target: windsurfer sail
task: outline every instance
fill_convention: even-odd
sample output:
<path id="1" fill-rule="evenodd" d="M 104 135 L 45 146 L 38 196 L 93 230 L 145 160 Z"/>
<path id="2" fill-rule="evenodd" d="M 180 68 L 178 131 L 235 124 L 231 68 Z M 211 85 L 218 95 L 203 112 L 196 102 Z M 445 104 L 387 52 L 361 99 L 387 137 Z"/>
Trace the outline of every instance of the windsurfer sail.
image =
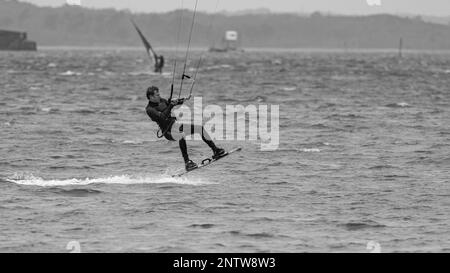
<path id="1" fill-rule="evenodd" d="M 143 43 L 147 53 L 149 57 L 154 63 L 154 72 L 157 73 L 162 73 L 162 72 L 164 65 L 164 57 L 161 55 L 157 55 L 156 53 L 152 47 L 139 28 L 133 19 L 130 20 L 138 33 Z"/>

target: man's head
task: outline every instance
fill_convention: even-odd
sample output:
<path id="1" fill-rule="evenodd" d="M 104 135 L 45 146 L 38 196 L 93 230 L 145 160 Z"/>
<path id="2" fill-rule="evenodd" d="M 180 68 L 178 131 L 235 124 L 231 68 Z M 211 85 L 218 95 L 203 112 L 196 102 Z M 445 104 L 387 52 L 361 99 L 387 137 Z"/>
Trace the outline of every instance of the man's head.
<path id="1" fill-rule="evenodd" d="M 159 88 L 155 86 L 150 86 L 147 90 L 147 91 L 146 95 L 148 100 L 152 102 L 156 102 L 159 103 L 160 101 L 160 99 Z"/>

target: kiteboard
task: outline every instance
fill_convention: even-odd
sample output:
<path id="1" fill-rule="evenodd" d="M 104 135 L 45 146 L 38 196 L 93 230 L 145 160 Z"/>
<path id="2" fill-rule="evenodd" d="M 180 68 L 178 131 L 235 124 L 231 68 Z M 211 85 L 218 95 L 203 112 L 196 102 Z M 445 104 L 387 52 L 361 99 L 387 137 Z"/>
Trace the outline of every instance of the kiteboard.
<path id="1" fill-rule="evenodd" d="M 237 152 L 242 151 L 242 148 L 238 147 L 240 148 L 236 148 L 228 152 L 217 158 L 210 157 L 203 160 L 202 160 L 201 164 L 197 164 L 199 165 L 195 168 L 188 170 L 183 169 L 176 172 L 172 177 L 180 177 L 189 173 L 196 170 L 201 169 L 210 165 L 215 162 L 232 154 Z"/>

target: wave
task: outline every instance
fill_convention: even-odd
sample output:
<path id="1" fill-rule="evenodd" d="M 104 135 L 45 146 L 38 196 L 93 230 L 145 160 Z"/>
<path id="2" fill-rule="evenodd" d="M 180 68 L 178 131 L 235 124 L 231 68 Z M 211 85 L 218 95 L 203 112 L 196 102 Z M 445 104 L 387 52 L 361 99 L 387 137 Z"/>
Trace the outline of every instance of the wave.
<path id="1" fill-rule="evenodd" d="M 258 103 L 263 103 L 268 101 L 268 98 L 266 96 L 258 95 L 260 96 L 253 97 L 248 100 L 247 101 L 247 102 Z"/>
<path id="2" fill-rule="evenodd" d="M 73 189 L 67 190 L 56 188 L 52 188 L 51 191 L 52 192 L 56 194 L 73 197 L 87 197 L 93 195 L 97 195 L 102 193 L 104 192 L 96 190 L 90 189 Z"/>
<path id="3" fill-rule="evenodd" d="M 209 229 L 213 228 L 214 227 L 216 226 L 213 224 L 193 224 L 188 227 L 194 228 Z"/>
<path id="4" fill-rule="evenodd" d="M 309 128 L 316 129 L 329 129 L 332 128 L 326 125 L 321 123 L 317 123 L 317 124 L 310 125 Z"/>
<path id="5" fill-rule="evenodd" d="M 60 111 L 58 108 L 46 107 L 42 107 L 39 109 L 43 112 L 50 113 L 56 113 Z"/>
<path id="6" fill-rule="evenodd" d="M 228 233 L 235 236 L 240 236 L 251 237 L 257 239 L 271 238 L 275 237 L 275 235 L 271 233 L 264 232 L 256 233 L 245 233 L 240 231 L 234 230 L 232 231 L 226 232 Z"/>
<path id="7" fill-rule="evenodd" d="M 164 184 L 168 183 L 172 184 L 193 185 L 195 186 L 202 185 L 212 184 L 199 179 L 185 178 L 174 178 L 167 174 L 157 175 L 144 175 L 140 176 L 132 175 L 122 175 L 99 178 L 89 178 L 81 179 L 77 178 L 61 179 L 45 179 L 35 176 L 32 174 L 15 174 L 12 176 L 5 179 L 8 182 L 14 183 L 16 184 L 29 186 L 52 187 L 79 186 L 95 184 L 120 184 L 124 185 L 147 184 Z"/>
<path id="8" fill-rule="evenodd" d="M 215 65 L 206 67 L 202 69 L 203 71 L 216 70 L 232 69 L 235 68 L 231 65 L 225 64 L 221 64 L 223 65 Z"/>
<path id="9" fill-rule="evenodd" d="M 76 72 L 69 70 L 68 71 L 61 73 L 58 74 L 61 76 L 80 76 L 84 74 L 80 72 Z"/>
<path id="10" fill-rule="evenodd" d="M 407 108 L 411 107 L 408 103 L 404 102 L 399 102 L 401 103 L 395 103 L 387 104 L 386 107 L 393 108 Z"/>
<path id="11" fill-rule="evenodd" d="M 371 170 L 375 170 L 388 169 L 395 168 L 394 166 L 390 165 L 377 165 L 375 166 L 374 166 L 367 168 Z"/>
<path id="12" fill-rule="evenodd" d="M 361 115 L 353 114 L 334 114 L 326 117 L 328 119 L 338 119 L 336 120 L 345 119 L 364 119 L 365 117 Z"/>
<path id="13" fill-rule="evenodd" d="M 98 112 L 97 110 L 83 109 L 77 109 L 73 110 L 70 112 L 74 113 L 86 115 L 90 114 L 94 114 Z"/>
<path id="14" fill-rule="evenodd" d="M 298 152 L 311 153 L 317 153 L 321 152 L 321 150 L 317 148 L 306 148 L 302 149 Z"/>
<path id="15" fill-rule="evenodd" d="M 282 148 L 272 151 L 273 152 L 279 152 L 284 153 L 288 152 L 297 153 L 319 153 L 323 151 L 319 148 L 314 148 L 314 147 L 312 148 Z M 325 143 L 322 145 L 326 146 L 330 146 L 330 144 L 329 143 Z"/>
<path id="16" fill-rule="evenodd" d="M 144 142 L 144 140 L 125 140 L 121 142 L 124 144 L 135 145 L 143 144 Z"/>
<path id="17" fill-rule="evenodd" d="M 346 228 L 347 230 L 352 231 L 365 229 L 380 228 L 384 228 L 387 226 L 373 221 L 367 221 L 369 222 L 351 222 L 343 224 L 342 226 Z"/>
<path id="18" fill-rule="evenodd" d="M 285 86 L 287 87 L 282 87 L 281 90 L 286 91 L 296 91 L 297 89 L 297 87 L 291 86 Z"/>
<path id="19" fill-rule="evenodd" d="M 148 75 L 155 76 L 159 76 L 168 77 L 172 76 L 172 72 L 168 72 L 158 73 L 151 71 L 143 70 L 145 71 L 135 71 L 126 73 L 122 73 L 123 75 L 136 76 L 134 77 L 141 76 L 150 76 Z"/>
<path id="20" fill-rule="evenodd" d="M 101 113 L 99 114 L 106 115 L 115 115 L 119 114 L 119 112 L 113 111 L 104 110 L 99 112 Z"/>

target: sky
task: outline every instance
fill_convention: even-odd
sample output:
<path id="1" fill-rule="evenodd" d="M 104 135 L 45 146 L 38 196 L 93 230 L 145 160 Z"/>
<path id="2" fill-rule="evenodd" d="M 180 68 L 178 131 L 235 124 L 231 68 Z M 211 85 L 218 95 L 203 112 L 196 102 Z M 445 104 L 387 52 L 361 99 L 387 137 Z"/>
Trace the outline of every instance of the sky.
<path id="1" fill-rule="evenodd" d="M 230 12 L 251 9 L 267 8 L 274 12 L 310 13 L 316 11 L 338 14 L 351 14 L 351 15 L 380 13 L 403 14 L 431 15 L 438 16 L 450 16 L 450 0 L 199 0 L 198 10 L 207 12 L 226 11 Z M 60 6 L 68 2 L 81 2 L 82 6 L 88 7 L 101 8 L 128 9 L 134 12 L 162 12 L 174 10 L 182 7 L 192 9 L 195 4 L 195 0 L 18 0 L 24 2 L 28 2 L 44 6 Z M 381 2 L 381 5 L 376 5 L 377 2 Z"/>

